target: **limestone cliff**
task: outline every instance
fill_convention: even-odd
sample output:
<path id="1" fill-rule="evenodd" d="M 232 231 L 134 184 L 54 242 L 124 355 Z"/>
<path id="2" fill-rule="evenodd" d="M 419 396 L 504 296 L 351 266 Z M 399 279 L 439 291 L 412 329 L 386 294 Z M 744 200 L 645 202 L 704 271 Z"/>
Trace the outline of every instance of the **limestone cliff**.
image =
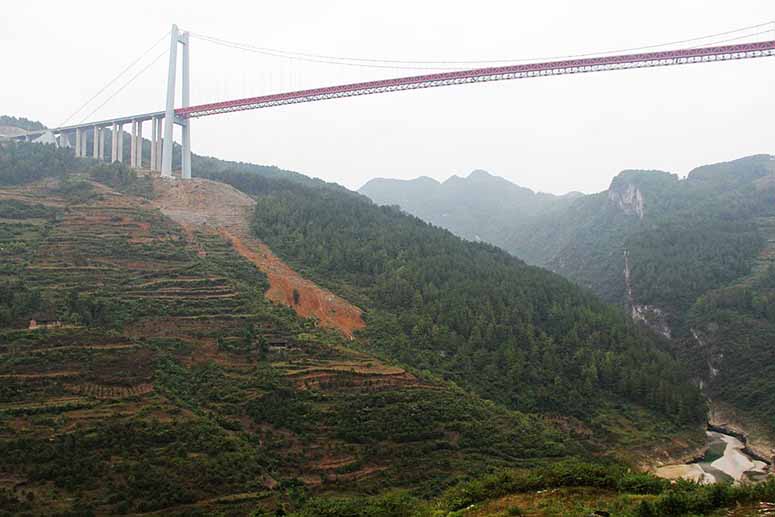
<path id="1" fill-rule="evenodd" d="M 608 201 L 628 215 L 637 215 L 641 221 L 644 217 L 644 197 L 640 189 L 633 184 L 619 185 L 612 184 L 608 192 Z"/>
<path id="2" fill-rule="evenodd" d="M 651 305 L 638 304 L 636 302 L 631 283 L 631 276 L 629 252 L 626 248 L 624 251 L 624 279 L 626 288 L 628 305 L 633 321 L 640 322 L 666 338 L 671 338 L 671 329 L 667 322 L 667 314 L 658 307 Z"/>

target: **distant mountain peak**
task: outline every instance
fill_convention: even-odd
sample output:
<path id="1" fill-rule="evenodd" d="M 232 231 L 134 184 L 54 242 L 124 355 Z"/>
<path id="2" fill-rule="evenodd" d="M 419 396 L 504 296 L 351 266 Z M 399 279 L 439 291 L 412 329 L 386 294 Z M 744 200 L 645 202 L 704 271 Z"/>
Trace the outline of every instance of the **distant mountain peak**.
<path id="1" fill-rule="evenodd" d="M 698 167 L 689 172 L 687 179 L 694 182 L 737 183 L 745 183 L 754 181 L 760 178 L 775 174 L 775 163 L 773 163 L 773 156 L 765 154 L 759 154 L 745 157 L 730 161 L 711 164 Z"/>
<path id="2" fill-rule="evenodd" d="M 624 169 L 612 179 L 609 189 L 613 189 L 622 184 L 635 183 L 654 180 L 657 181 L 674 181 L 678 179 L 677 175 L 669 172 L 657 170 Z"/>
<path id="3" fill-rule="evenodd" d="M 491 174 L 487 171 L 480 169 L 475 169 L 469 174 L 468 179 L 487 178 L 493 178 L 498 177 Z"/>
<path id="4" fill-rule="evenodd" d="M 517 222 L 521 223 L 571 201 L 575 196 L 564 197 L 535 192 L 482 169 L 474 169 L 465 176 L 454 174 L 442 182 L 425 177 L 408 180 L 395 180 L 377 179 L 369 181 L 358 191 L 380 205 L 399 205 L 401 209 L 426 221 L 447 229 L 466 239 L 504 245 L 508 229 Z"/>

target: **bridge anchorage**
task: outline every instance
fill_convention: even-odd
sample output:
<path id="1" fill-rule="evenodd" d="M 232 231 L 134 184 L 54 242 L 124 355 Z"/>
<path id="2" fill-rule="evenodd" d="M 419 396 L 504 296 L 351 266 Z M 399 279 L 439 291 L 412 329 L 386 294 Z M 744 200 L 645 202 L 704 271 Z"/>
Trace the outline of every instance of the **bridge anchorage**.
<path id="1" fill-rule="evenodd" d="M 124 162 L 124 125 L 131 124 L 129 166 L 143 168 L 143 123 L 151 121 L 151 137 L 150 170 L 159 172 L 162 178 L 173 178 L 173 130 L 175 123 L 182 127 L 181 178 L 191 179 L 191 119 L 216 114 L 349 97 L 464 84 L 561 75 L 730 61 L 775 56 L 775 40 L 726 45 L 709 46 L 632 54 L 608 55 L 446 72 L 348 84 L 190 106 L 190 36 L 205 37 L 180 30 L 173 24 L 170 34 L 169 62 L 165 110 L 156 112 L 59 127 L 42 131 L 33 131 L 19 137 L 28 140 L 52 143 L 66 147 L 74 147 L 75 156 L 88 156 L 87 137 L 92 137 L 92 157 L 104 161 L 106 132 L 109 127 L 112 138 L 110 161 Z M 182 44 L 182 96 L 180 108 L 175 108 L 175 86 L 177 74 L 177 53 Z"/>

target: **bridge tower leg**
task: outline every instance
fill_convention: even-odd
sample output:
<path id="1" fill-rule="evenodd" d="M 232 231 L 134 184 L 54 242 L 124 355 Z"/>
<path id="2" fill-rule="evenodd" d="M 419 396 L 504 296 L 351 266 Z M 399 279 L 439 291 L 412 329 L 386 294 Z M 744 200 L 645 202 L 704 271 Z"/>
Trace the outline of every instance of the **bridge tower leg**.
<path id="1" fill-rule="evenodd" d="M 190 107 L 190 86 L 189 51 L 190 47 L 189 40 L 189 33 L 185 32 L 182 36 L 181 40 L 183 44 L 182 69 L 182 107 Z M 186 119 L 182 129 L 182 179 L 191 179 L 191 153 L 190 130 L 190 119 Z"/>
<path id="2" fill-rule="evenodd" d="M 166 103 L 163 140 L 162 163 L 161 176 L 171 178 L 172 176 L 173 132 L 175 115 L 174 111 L 177 51 L 179 39 L 179 33 L 177 25 L 173 24 L 170 33 L 171 37 L 170 44 L 168 76 L 166 98 Z"/>
<path id="3" fill-rule="evenodd" d="M 163 149 L 161 153 L 161 177 L 172 178 L 174 140 L 173 139 L 173 129 L 176 122 L 183 126 L 182 141 L 182 178 L 187 179 L 191 178 L 190 157 L 190 128 L 187 121 L 176 121 L 175 112 L 175 84 L 177 72 L 177 50 L 178 44 L 183 44 L 182 81 L 182 100 L 183 106 L 188 106 L 190 101 L 189 95 L 190 91 L 189 78 L 189 36 L 187 32 L 181 34 L 177 25 L 173 25 L 171 31 L 168 76 L 163 136 Z"/>

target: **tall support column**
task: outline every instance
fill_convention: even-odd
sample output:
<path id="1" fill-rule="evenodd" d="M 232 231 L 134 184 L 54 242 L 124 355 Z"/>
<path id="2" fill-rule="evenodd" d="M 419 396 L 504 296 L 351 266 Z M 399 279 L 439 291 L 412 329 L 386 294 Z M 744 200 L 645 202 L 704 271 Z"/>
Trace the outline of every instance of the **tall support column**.
<path id="1" fill-rule="evenodd" d="M 117 150 L 117 161 L 123 162 L 123 144 L 124 140 L 123 123 L 117 123 L 117 143 L 118 141 Z"/>
<path id="2" fill-rule="evenodd" d="M 162 158 L 162 177 L 172 177 L 173 139 L 174 117 L 175 117 L 174 108 L 177 53 L 177 49 L 179 38 L 179 33 L 177 25 L 172 24 L 171 32 L 167 91 L 164 130 L 164 136 Z"/>
<path id="3" fill-rule="evenodd" d="M 135 165 L 138 169 L 143 167 L 143 136 L 142 138 L 143 121 L 138 119 L 137 124 L 137 134 L 136 136 L 137 142 L 135 147 L 136 151 Z"/>
<path id="4" fill-rule="evenodd" d="M 189 33 L 185 32 L 182 36 L 181 40 L 183 44 L 182 67 L 182 107 L 189 107 L 190 103 L 190 84 L 189 79 L 190 75 L 189 48 Z M 182 179 L 191 179 L 191 152 L 190 129 L 191 119 L 186 119 L 182 129 Z"/>
<path id="5" fill-rule="evenodd" d="M 82 137 L 81 130 L 80 128 L 76 128 L 75 131 L 75 156 L 80 158 L 81 154 L 81 141 Z"/>
<path id="6" fill-rule="evenodd" d="M 135 168 L 136 166 L 136 148 L 137 138 L 136 140 L 137 132 L 137 123 L 133 120 L 131 123 L 130 153 L 129 161 L 130 167 Z"/>
<path id="7" fill-rule="evenodd" d="M 156 118 L 151 118 L 151 138 L 150 145 L 151 143 L 150 156 L 150 171 L 156 171 L 157 169 L 156 163 L 157 157 L 157 142 L 158 138 Z"/>
<path id="8" fill-rule="evenodd" d="M 82 131 L 81 144 L 82 146 L 80 156 L 83 157 L 88 157 L 87 136 L 87 131 L 85 127 Z"/>
<path id="9" fill-rule="evenodd" d="M 111 162 L 115 162 L 119 161 L 118 154 L 118 125 L 114 122 L 111 129 L 111 134 L 112 138 L 111 143 Z"/>
<path id="10" fill-rule="evenodd" d="M 100 161 L 104 161 L 105 152 L 105 136 L 106 128 L 102 127 L 99 130 L 99 141 L 98 158 Z"/>
<path id="11" fill-rule="evenodd" d="M 157 127 L 157 137 L 156 160 L 156 170 L 160 172 L 162 169 L 162 164 L 163 130 L 163 118 L 160 117 L 156 119 Z"/>
<path id="12" fill-rule="evenodd" d="M 93 158 L 98 160 L 99 156 L 99 137 L 100 129 L 98 126 L 94 126 L 93 131 Z"/>

